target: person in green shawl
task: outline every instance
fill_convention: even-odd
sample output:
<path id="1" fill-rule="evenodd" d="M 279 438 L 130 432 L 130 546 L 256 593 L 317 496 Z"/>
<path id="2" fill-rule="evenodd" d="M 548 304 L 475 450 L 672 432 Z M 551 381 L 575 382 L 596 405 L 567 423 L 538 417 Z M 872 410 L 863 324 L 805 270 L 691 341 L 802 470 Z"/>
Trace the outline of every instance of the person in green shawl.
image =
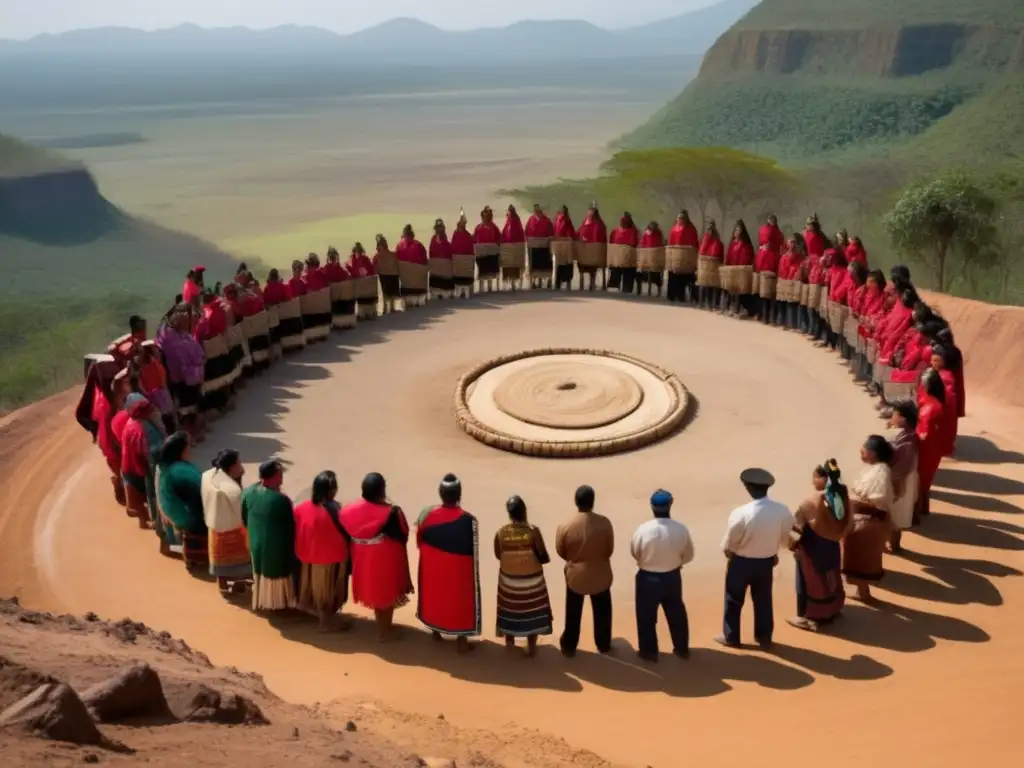
<path id="1" fill-rule="evenodd" d="M 180 544 L 185 567 L 190 571 L 205 572 L 209 565 L 209 550 L 208 529 L 205 522 L 201 491 L 202 473 L 190 460 L 190 438 L 186 431 L 177 431 L 164 441 L 157 473 L 157 499 L 159 510 L 164 522 L 165 537 L 170 545 Z"/>
<path id="2" fill-rule="evenodd" d="M 280 491 L 283 480 L 283 466 L 278 460 L 268 460 L 259 466 L 259 482 L 248 487 L 242 494 L 242 517 L 248 531 L 254 578 L 253 589 L 253 610 L 260 612 L 288 610 L 297 606 L 294 578 L 298 570 L 298 563 L 295 553 L 295 523 L 292 501 Z"/>

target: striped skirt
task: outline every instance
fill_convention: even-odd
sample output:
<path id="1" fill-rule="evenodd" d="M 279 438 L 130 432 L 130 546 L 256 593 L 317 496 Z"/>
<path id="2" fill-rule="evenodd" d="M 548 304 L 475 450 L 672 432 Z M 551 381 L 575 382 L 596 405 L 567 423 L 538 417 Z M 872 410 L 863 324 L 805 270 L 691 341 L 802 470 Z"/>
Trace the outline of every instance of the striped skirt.
<path id="1" fill-rule="evenodd" d="M 348 601 L 348 561 L 342 563 L 323 565 L 302 563 L 301 568 L 298 602 L 300 607 L 305 610 L 334 613 Z"/>
<path id="2" fill-rule="evenodd" d="M 499 572 L 497 603 L 497 636 L 502 637 L 526 637 L 552 634 L 553 628 L 552 611 L 545 580 L 542 572 L 535 575 L 519 577 Z"/>
<path id="3" fill-rule="evenodd" d="M 219 578 L 236 579 L 246 579 L 252 577 L 252 566 L 246 530 L 241 528 L 221 532 L 209 531 L 209 544 L 208 553 L 211 575 Z"/>

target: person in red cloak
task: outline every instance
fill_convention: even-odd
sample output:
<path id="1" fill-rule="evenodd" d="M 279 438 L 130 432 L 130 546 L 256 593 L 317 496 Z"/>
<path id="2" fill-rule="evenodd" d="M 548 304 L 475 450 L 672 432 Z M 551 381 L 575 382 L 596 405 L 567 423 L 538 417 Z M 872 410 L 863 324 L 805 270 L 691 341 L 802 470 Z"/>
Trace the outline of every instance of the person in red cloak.
<path id="1" fill-rule="evenodd" d="M 426 267 L 428 263 L 428 253 L 422 242 L 417 239 L 411 224 L 406 224 L 403 229 L 402 235 L 395 249 L 397 261 Z M 428 287 L 423 289 L 410 287 L 402 283 L 400 289 L 405 308 L 422 306 L 426 303 Z"/>
<path id="2" fill-rule="evenodd" d="M 359 279 L 367 277 L 372 277 L 377 275 L 376 267 L 373 261 L 367 254 L 361 242 L 355 242 L 346 266 L 350 275 L 354 279 Z M 378 295 L 371 296 L 367 295 L 356 299 L 358 319 L 375 319 L 378 314 Z"/>
<path id="3" fill-rule="evenodd" d="M 328 632 L 351 629 L 352 620 L 337 613 L 348 600 L 349 534 L 340 523 L 340 507 L 335 499 L 338 488 L 335 472 L 325 470 L 316 477 L 312 486 L 312 498 L 294 507 L 295 535 L 295 553 L 300 565 L 299 605 L 302 609 L 318 615 L 320 632 Z"/>
<path id="4" fill-rule="evenodd" d="M 802 237 L 795 232 L 786 242 L 784 249 L 779 258 L 777 274 L 779 281 L 799 282 L 801 269 L 803 262 L 802 255 L 797 246 L 798 237 L 802 241 Z M 799 301 L 777 301 L 775 305 L 775 313 L 774 322 L 778 325 L 787 329 L 796 329 L 800 325 L 799 310 L 801 306 Z"/>
<path id="5" fill-rule="evenodd" d="M 945 367 L 954 375 L 958 418 L 964 418 L 966 414 L 965 384 L 964 375 L 964 360 L 961 350 L 956 346 L 951 329 L 947 324 L 936 332 L 935 336 L 936 342 L 946 350 Z"/>
<path id="6" fill-rule="evenodd" d="M 663 271 L 645 270 L 639 270 L 639 263 L 636 275 L 636 284 L 637 294 L 641 295 L 641 288 L 642 284 L 647 284 L 647 295 L 651 296 L 655 288 L 657 296 L 661 297 L 663 281 Z M 658 222 L 651 220 L 639 240 L 638 248 L 665 248 L 665 238 Z"/>
<path id="7" fill-rule="evenodd" d="M 816 213 L 807 219 L 804 235 L 804 239 L 806 244 L 809 257 L 816 257 L 820 259 L 823 255 L 828 245 L 827 239 L 822 230 L 819 219 Z"/>
<path id="8" fill-rule="evenodd" d="M 222 303 L 214 293 L 208 292 L 203 296 L 204 304 L 201 315 L 194 332 L 195 339 L 202 343 L 221 335 L 227 331 L 228 325 L 228 318 Z"/>
<path id="9" fill-rule="evenodd" d="M 879 269 L 869 273 L 864 294 L 862 298 L 858 315 L 858 335 L 861 340 L 860 346 L 863 351 L 860 355 L 856 372 L 856 381 L 861 382 L 871 381 L 871 366 L 867 353 L 867 346 L 871 338 L 875 327 L 884 315 L 885 307 L 885 293 L 887 286 L 884 274 Z"/>
<path id="10" fill-rule="evenodd" d="M 292 298 L 298 298 L 308 293 L 308 288 L 303 278 L 304 266 L 303 262 L 299 260 L 294 260 L 292 264 L 292 277 L 288 282 L 289 292 Z"/>
<path id="11" fill-rule="evenodd" d="M 736 224 L 730 244 L 726 252 L 724 267 L 753 266 L 755 255 L 751 238 L 744 222 L 741 218 Z M 756 297 L 749 294 L 737 294 L 723 296 L 722 311 L 737 317 L 741 316 L 744 312 L 749 316 L 757 314 L 754 308 Z"/>
<path id="12" fill-rule="evenodd" d="M 955 453 L 955 448 L 958 432 L 959 410 L 957 399 L 957 387 L 956 378 L 948 366 L 949 352 L 938 343 L 930 349 L 930 367 L 937 372 L 944 386 L 944 424 L 943 428 L 942 457 L 952 457 Z"/>
<path id="13" fill-rule="evenodd" d="M 243 316 L 241 304 L 239 297 L 238 286 L 232 282 L 224 286 L 221 301 L 227 317 L 227 322 L 229 327 L 240 322 Z"/>
<path id="14" fill-rule="evenodd" d="M 860 237 L 856 236 L 851 238 L 845 250 L 846 259 L 850 264 L 857 262 L 862 263 L 867 268 L 869 267 L 867 254 Z"/>
<path id="15" fill-rule="evenodd" d="M 699 254 L 721 264 L 724 260 L 725 250 L 714 219 L 709 219 L 708 224 L 700 243 Z M 717 309 L 721 305 L 723 292 L 720 287 L 699 286 L 699 300 L 701 308 L 711 310 Z"/>
<path id="16" fill-rule="evenodd" d="M 516 247 L 517 254 L 521 251 L 525 262 L 526 236 L 521 219 L 514 205 L 508 205 L 505 224 L 502 230 L 501 241 L 503 246 L 511 245 Z M 511 284 L 512 290 L 515 291 L 522 287 L 523 268 L 516 266 L 506 266 L 501 267 L 502 280 Z"/>
<path id="17" fill-rule="evenodd" d="M 432 298 L 440 299 L 451 298 L 454 294 L 454 280 L 452 276 L 453 246 L 448 237 L 444 221 L 439 217 L 434 224 L 434 233 L 429 244 L 430 286 Z"/>
<path id="18" fill-rule="evenodd" d="M 305 270 L 302 275 L 302 279 L 308 293 L 313 293 L 328 287 L 329 282 L 321 267 L 319 257 L 314 253 L 310 253 L 306 260 L 305 266 Z"/>
<path id="19" fill-rule="evenodd" d="M 357 320 L 356 313 L 356 302 L 354 298 L 344 299 L 338 298 L 333 286 L 346 282 L 351 278 L 345 266 L 341 264 L 339 252 L 332 246 L 328 248 L 326 262 L 322 269 L 323 276 L 332 287 L 331 313 L 333 327 L 341 329 L 349 329 L 354 328 Z"/>
<path id="20" fill-rule="evenodd" d="M 893 356 L 904 336 L 914 323 L 914 309 L 919 302 L 918 296 L 913 287 L 904 287 L 898 301 L 894 305 L 884 320 L 876 329 L 877 357 L 873 373 L 873 378 L 879 386 L 886 381 L 894 365 Z M 884 393 L 880 392 L 880 401 L 876 408 L 882 412 L 888 407 L 884 399 Z"/>
<path id="21" fill-rule="evenodd" d="M 462 486 L 456 475 L 446 474 L 439 487 L 441 505 L 424 508 L 417 522 L 417 546 L 419 550 L 417 618 L 431 630 L 436 641 L 447 635 L 457 637 L 457 650 L 462 654 L 472 649 L 469 638 L 479 636 L 482 630 L 478 543 L 478 523 L 475 517 L 461 508 Z"/>
<path id="22" fill-rule="evenodd" d="M 409 527 L 403 510 L 387 500 L 385 479 L 379 473 L 370 473 L 362 481 L 361 499 L 345 506 L 340 513 L 341 524 L 351 537 L 352 575 L 352 597 L 355 602 L 374 611 L 379 641 L 388 641 L 394 637 L 393 622 L 394 610 L 408 602 L 408 595 L 414 592 L 410 573 L 407 549 Z"/>
<path id="23" fill-rule="evenodd" d="M 122 461 L 120 441 L 113 431 L 112 421 L 116 412 L 120 410 L 121 402 L 115 397 L 114 381 L 105 379 L 100 365 L 95 363 L 89 367 L 83 394 L 76 411 L 76 419 L 81 426 L 88 431 L 104 456 L 111 474 L 111 483 L 116 501 L 123 508 L 126 504 L 125 492 L 121 474 Z"/>
<path id="24" fill-rule="evenodd" d="M 918 466 L 919 484 L 919 492 L 915 510 L 914 522 L 919 522 L 921 517 L 930 514 L 930 492 L 934 478 L 943 457 L 943 451 L 947 440 L 943 432 L 947 422 L 945 396 L 945 387 L 938 372 L 929 368 L 923 376 L 917 395 L 919 415 L 917 434 L 919 441 Z"/>
<path id="25" fill-rule="evenodd" d="M 618 226 L 611 233 L 609 242 L 613 245 L 630 247 L 634 249 L 638 248 L 640 235 L 629 211 L 623 213 Z M 609 267 L 607 286 L 622 293 L 631 294 L 634 289 L 637 271 L 635 265 L 631 267 Z"/>
<path id="26" fill-rule="evenodd" d="M 465 214 L 461 212 L 455 230 L 451 237 L 451 253 L 453 260 L 457 257 L 475 256 L 473 236 L 467 229 L 467 220 Z M 453 292 L 463 298 L 470 298 L 473 293 L 475 278 L 470 275 L 461 275 L 453 277 Z"/>
<path id="27" fill-rule="evenodd" d="M 783 248 L 786 244 L 784 235 L 778 225 L 776 215 L 770 215 L 765 223 L 760 228 L 758 234 L 758 250 L 754 262 L 754 273 L 768 273 L 779 277 L 779 262 Z M 764 324 L 770 324 L 776 316 L 776 299 L 774 295 L 769 298 L 759 297 L 759 319 Z"/>
<path id="28" fill-rule="evenodd" d="M 401 294 L 401 286 L 400 275 L 396 272 L 392 274 L 387 273 L 391 267 L 382 266 L 384 259 L 388 256 L 390 249 L 387 238 L 382 234 L 377 234 L 375 240 L 375 251 L 372 261 L 379 280 L 382 314 L 387 314 L 395 311 L 397 307 L 397 302 Z"/>
<path id="29" fill-rule="evenodd" d="M 848 265 L 849 281 L 847 291 L 847 301 L 849 312 L 848 318 L 844 327 L 843 344 L 843 355 L 848 360 L 852 372 L 856 372 L 858 364 L 856 343 L 852 343 L 846 331 L 856 328 L 867 289 L 868 270 L 861 262 L 855 262 Z M 857 338 L 852 339 L 856 342 Z"/>
<path id="30" fill-rule="evenodd" d="M 682 210 L 678 215 L 670 231 L 667 246 L 692 248 L 695 252 L 699 249 L 700 241 L 697 229 L 690 219 L 687 210 Z M 683 273 L 669 272 L 667 279 L 667 286 L 666 297 L 670 302 L 691 303 L 696 303 L 695 278 L 695 273 Z"/>
<path id="31" fill-rule="evenodd" d="M 198 312 L 202 295 L 205 289 L 204 284 L 204 279 L 205 267 L 200 265 L 194 267 L 188 272 L 182 288 L 182 301 L 189 304 Z"/>
<path id="32" fill-rule="evenodd" d="M 579 229 L 578 238 L 581 243 L 608 243 L 607 229 L 595 202 L 590 207 Z M 580 266 L 579 291 L 583 290 L 583 280 L 584 274 L 589 275 L 589 290 L 594 291 L 596 287 L 596 276 L 598 268 Z M 602 285 L 602 290 L 607 290 L 607 273 L 605 269 L 601 269 Z"/>
<path id="33" fill-rule="evenodd" d="M 531 288 L 537 289 L 543 287 L 550 290 L 552 286 L 552 279 L 553 263 L 550 245 L 551 238 L 555 236 L 555 229 L 552 221 L 544 212 L 540 204 L 534 204 L 532 213 L 525 226 L 525 232 L 529 257 L 529 264 Z"/>
<path id="34" fill-rule="evenodd" d="M 559 239 L 576 241 L 577 233 L 567 206 L 563 205 L 556 215 L 554 222 L 554 237 Z M 563 286 L 570 291 L 574 273 L 574 265 L 571 261 L 566 264 L 555 265 L 555 286 L 557 290 L 561 290 Z"/>
<path id="35" fill-rule="evenodd" d="M 266 306 L 274 306 L 288 301 L 292 298 L 289 285 L 280 279 L 280 275 L 277 269 L 271 269 L 268 275 L 267 282 L 263 292 L 263 299 Z"/>
<path id="36" fill-rule="evenodd" d="M 495 288 L 495 282 L 500 274 L 500 256 L 498 251 L 502 238 L 502 234 L 493 220 L 493 212 L 490 206 L 485 206 L 480 215 L 481 220 L 475 229 L 473 237 L 475 246 L 485 246 L 494 252 L 483 255 L 477 255 L 476 261 L 481 292 L 486 286 L 488 292 L 493 292 Z"/>

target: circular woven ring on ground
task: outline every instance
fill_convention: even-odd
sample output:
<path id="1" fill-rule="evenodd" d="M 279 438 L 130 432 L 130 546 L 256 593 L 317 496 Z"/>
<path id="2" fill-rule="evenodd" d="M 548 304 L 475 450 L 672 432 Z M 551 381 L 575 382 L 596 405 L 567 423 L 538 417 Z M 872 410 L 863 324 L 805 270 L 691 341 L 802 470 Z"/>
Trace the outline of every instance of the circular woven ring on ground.
<path id="1" fill-rule="evenodd" d="M 497 387 L 493 395 L 495 405 L 508 415 L 530 424 L 565 429 L 585 429 L 606 426 L 622 419 L 635 411 L 643 401 L 643 390 L 628 373 L 609 367 L 592 363 L 578 364 L 559 359 L 538 363 L 510 374 Z"/>
<path id="2" fill-rule="evenodd" d="M 459 380 L 454 397 L 455 419 L 462 430 L 487 446 L 531 456 L 573 458 L 605 455 L 637 449 L 666 437 L 684 425 L 689 405 L 689 395 L 675 374 L 635 358 L 610 351 L 572 348 L 554 348 L 521 352 L 490 360 L 473 368 Z"/>

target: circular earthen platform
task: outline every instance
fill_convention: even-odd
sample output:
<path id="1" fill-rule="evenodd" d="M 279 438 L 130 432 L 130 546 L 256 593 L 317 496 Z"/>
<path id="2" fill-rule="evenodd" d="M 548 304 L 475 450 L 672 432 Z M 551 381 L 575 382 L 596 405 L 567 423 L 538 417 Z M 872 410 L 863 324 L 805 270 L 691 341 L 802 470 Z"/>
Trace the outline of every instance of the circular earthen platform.
<path id="1" fill-rule="evenodd" d="M 526 455 L 559 458 L 577 458 L 631 451 L 662 439 L 683 426 L 690 401 L 686 389 L 674 374 L 644 361 L 612 351 L 575 348 L 552 348 L 521 352 L 492 359 L 474 367 L 459 380 L 454 397 L 455 420 L 467 434 L 492 447 Z"/>

